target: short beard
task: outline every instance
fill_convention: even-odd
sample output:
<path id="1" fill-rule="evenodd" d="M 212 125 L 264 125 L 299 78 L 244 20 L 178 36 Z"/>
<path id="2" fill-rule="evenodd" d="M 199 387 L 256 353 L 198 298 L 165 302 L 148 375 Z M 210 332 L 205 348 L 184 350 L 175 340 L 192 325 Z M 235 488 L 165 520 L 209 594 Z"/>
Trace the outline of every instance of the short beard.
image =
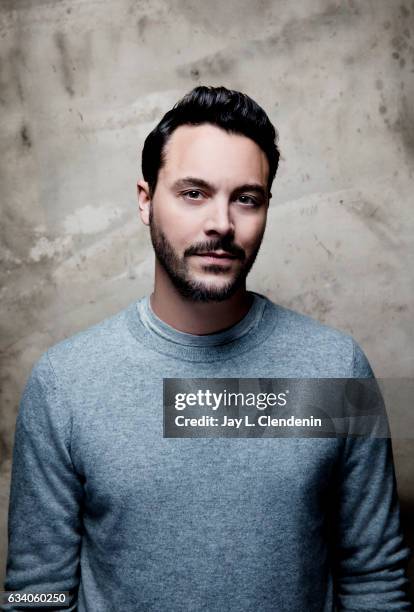
<path id="1" fill-rule="evenodd" d="M 253 265 L 261 245 L 261 239 L 255 251 L 247 259 L 243 250 L 233 244 L 231 235 L 229 235 L 217 240 L 204 243 L 195 247 L 191 247 L 185 251 L 184 255 L 181 259 L 177 254 L 161 229 L 154 223 L 151 204 L 149 219 L 151 241 L 157 258 L 173 284 L 182 296 L 192 301 L 201 303 L 225 301 L 235 294 L 244 284 L 247 276 Z M 209 286 L 199 281 L 195 281 L 188 278 L 188 268 L 186 258 L 198 252 L 214 251 L 220 249 L 224 250 L 238 257 L 244 262 L 235 278 L 224 285 L 219 287 Z M 206 271 L 219 274 L 223 271 L 223 267 L 213 264 L 205 266 Z"/>

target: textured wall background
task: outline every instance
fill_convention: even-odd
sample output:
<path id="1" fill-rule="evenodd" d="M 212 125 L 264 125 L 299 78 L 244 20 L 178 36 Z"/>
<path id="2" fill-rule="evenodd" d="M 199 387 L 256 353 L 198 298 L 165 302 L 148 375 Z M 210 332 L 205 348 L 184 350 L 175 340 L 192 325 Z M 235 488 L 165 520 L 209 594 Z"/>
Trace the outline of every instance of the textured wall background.
<path id="1" fill-rule="evenodd" d="M 145 136 L 169 107 L 197 83 L 226 86 L 246 91 L 263 105 L 279 129 L 283 159 L 275 186 L 265 242 L 249 285 L 275 300 L 349 332 L 362 344 L 379 376 L 413 376 L 413 239 L 412 186 L 414 154 L 414 2 L 379 0 L 306 0 L 300 3 L 287 0 L 210 0 L 204 3 L 185 0 L 2 0 L 0 7 L 0 108 L 2 113 L 0 146 L 1 244 L 1 339 L 2 361 L 0 424 L 0 584 L 3 576 L 6 547 L 6 514 L 13 432 L 18 402 L 27 375 L 36 358 L 51 344 L 119 310 L 151 289 L 153 260 L 147 230 L 138 222 L 135 192 L 140 150 Z M 407 522 L 414 505 L 413 439 L 394 439 L 399 489 Z"/>

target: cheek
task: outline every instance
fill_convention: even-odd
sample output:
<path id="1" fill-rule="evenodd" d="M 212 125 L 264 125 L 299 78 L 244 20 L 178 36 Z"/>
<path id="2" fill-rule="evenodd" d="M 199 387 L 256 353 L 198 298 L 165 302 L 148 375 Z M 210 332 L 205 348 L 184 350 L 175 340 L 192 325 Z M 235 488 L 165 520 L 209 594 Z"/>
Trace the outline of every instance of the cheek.
<path id="1" fill-rule="evenodd" d="M 185 250 L 202 240 L 202 234 L 199 230 L 198 224 L 187 215 L 182 214 L 168 214 L 161 216 L 159 225 L 168 240 L 178 254 L 182 256 Z"/>
<path id="2" fill-rule="evenodd" d="M 236 242 L 238 242 L 246 249 L 254 249 L 261 240 L 262 240 L 265 228 L 266 222 L 266 217 L 259 217 L 261 218 L 249 219 L 245 222 L 241 223 L 239 227 L 239 232 L 237 232 L 238 236 L 236 236 Z"/>
<path id="3" fill-rule="evenodd" d="M 178 250 L 184 250 L 188 245 L 189 240 L 191 240 L 191 229 L 192 225 L 188 215 L 185 214 L 175 203 L 174 199 L 163 198 L 162 202 L 156 201 L 154 209 L 155 209 L 154 220 L 158 227 L 165 235 L 171 244 Z"/>

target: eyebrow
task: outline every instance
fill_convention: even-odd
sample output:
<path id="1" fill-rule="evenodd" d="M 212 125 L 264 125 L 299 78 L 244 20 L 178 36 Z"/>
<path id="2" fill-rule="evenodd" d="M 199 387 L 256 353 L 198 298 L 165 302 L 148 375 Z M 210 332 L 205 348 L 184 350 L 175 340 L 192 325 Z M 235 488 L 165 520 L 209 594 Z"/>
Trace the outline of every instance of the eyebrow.
<path id="1" fill-rule="evenodd" d="M 214 186 L 203 179 L 195 177 L 186 177 L 177 180 L 172 186 L 174 190 L 193 187 L 197 187 L 209 190 L 214 193 L 218 190 Z M 255 192 L 262 196 L 263 198 L 267 198 L 267 191 L 261 184 L 257 183 L 246 183 L 237 187 L 232 191 L 232 195 L 238 194 L 246 191 Z"/>

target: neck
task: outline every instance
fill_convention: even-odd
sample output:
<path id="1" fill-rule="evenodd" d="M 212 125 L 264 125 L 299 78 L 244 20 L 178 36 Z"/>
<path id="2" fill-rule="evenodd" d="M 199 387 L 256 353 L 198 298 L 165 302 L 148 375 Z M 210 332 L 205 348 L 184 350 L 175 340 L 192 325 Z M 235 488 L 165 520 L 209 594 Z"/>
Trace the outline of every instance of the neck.
<path id="1" fill-rule="evenodd" d="M 246 315 L 250 308 L 253 300 L 252 294 L 247 292 L 245 285 L 239 288 L 236 293 L 227 300 L 220 302 L 196 302 L 181 295 L 164 271 L 157 263 L 156 267 L 154 291 L 150 298 L 151 307 L 156 316 L 166 323 L 179 331 L 197 335 L 204 335 L 219 332 L 237 323 Z"/>

